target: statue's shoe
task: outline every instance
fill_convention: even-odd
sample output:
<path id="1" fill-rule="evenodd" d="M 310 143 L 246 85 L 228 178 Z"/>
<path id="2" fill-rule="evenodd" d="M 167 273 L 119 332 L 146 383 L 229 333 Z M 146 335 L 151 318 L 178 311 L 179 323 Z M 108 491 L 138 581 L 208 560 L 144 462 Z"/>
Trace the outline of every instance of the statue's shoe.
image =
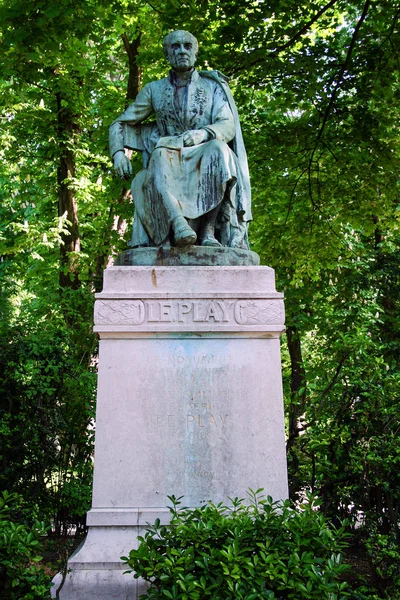
<path id="1" fill-rule="evenodd" d="M 217 247 L 221 247 L 223 245 L 211 234 L 207 234 L 209 235 L 204 236 L 201 241 L 201 246 Z"/>
<path id="2" fill-rule="evenodd" d="M 175 245 L 179 247 L 188 245 L 192 245 L 196 242 L 197 236 L 195 232 L 188 224 L 184 217 L 177 217 L 174 221 L 173 227 L 174 231 Z"/>

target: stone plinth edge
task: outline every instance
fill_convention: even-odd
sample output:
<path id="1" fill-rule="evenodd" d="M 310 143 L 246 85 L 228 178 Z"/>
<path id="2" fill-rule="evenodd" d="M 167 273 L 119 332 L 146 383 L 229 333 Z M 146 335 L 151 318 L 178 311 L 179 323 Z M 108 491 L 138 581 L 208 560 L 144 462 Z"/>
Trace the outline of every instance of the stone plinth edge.
<path id="1" fill-rule="evenodd" d="M 229 336 L 258 335 L 265 337 L 278 337 L 284 329 L 284 312 L 283 295 L 275 291 L 275 280 L 273 268 L 256 266 L 194 267 L 143 266 L 115 267 L 107 268 L 104 275 L 104 290 L 96 295 L 95 314 L 95 331 L 102 337 L 113 335 L 119 337 L 156 335 L 185 335 Z"/>
<path id="2" fill-rule="evenodd" d="M 140 248 L 130 249 L 123 252 L 116 258 L 114 264 L 117 266 L 256 266 L 260 264 L 259 256 L 254 252 L 237 248 L 192 246 L 181 248 L 165 246 L 154 248 Z"/>

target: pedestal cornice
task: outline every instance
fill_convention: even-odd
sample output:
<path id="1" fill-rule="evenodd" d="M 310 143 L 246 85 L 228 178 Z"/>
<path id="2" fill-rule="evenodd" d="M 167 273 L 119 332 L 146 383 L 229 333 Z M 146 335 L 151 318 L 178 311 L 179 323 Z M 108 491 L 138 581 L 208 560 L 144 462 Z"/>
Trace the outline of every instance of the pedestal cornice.
<path id="1" fill-rule="evenodd" d="M 140 267 L 113 267 L 105 272 L 104 291 L 96 295 L 95 316 L 95 331 L 102 337 L 109 337 L 111 333 L 125 335 L 158 334 L 192 335 L 254 334 L 259 333 L 261 337 L 278 337 L 284 329 L 284 315 L 283 294 L 276 292 L 275 287 L 274 271 L 268 267 Z"/>

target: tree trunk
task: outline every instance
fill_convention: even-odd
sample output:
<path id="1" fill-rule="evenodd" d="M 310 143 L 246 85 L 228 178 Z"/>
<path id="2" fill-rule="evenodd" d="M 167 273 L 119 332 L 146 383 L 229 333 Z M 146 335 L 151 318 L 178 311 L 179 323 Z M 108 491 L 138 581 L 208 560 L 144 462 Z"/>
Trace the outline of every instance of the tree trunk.
<path id="1" fill-rule="evenodd" d="M 70 180 L 76 176 L 75 156 L 71 148 L 74 136 L 77 132 L 77 127 L 72 114 L 68 109 L 62 106 L 62 92 L 56 92 L 57 106 L 58 134 L 60 151 L 58 171 L 58 217 L 65 216 L 68 221 L 65 228 L 66 232 L 61 234 L 62 242 L 60 250 L 61 267 L 59 281 L 61 289 L 65 288 L 76 289 L 80 286 L 76 268 L 76 261 L 71 253 L 80 252 L 80 244 L 77 207 L 74 188 Z"/>
<path id="2" fill-rule="evenodd" d="M 295 443 L 299 436 L 302 429 L 298 419 L 304 413 L 306 394 L 306 375 L 303 362 L 300 336 L 295 326 L 288 326 L 286 333 L 291 365 L 291 400 L 289 410 L 289 433 L 287 445 L 287 452 L 291 475 L 289 484 L 290 492 L 290 497 L 294 498 L 298 490 L 298 480 L 297 473 L 299 466 L 299 459 L 295 447 Z"/>
<path id="3" fill-rule="evenodd" d="M 134 100 L 138 94 L 141 86 L 141 69 L 137 63 L 138 52 L 141 40 L 141 31 L 133 41 L 134 42 L 129 42 L 126 33 L 122 34 L 122 38 L 128 58 L 129 72 L 126 99 L 128 103 Z"/>
<path id="4" fill-rule="evenodd" d="M 140 90 L 141 84 L 141 69 L 137 62 L 138 53 L 142 34 L 141 31 L 131 43 L 125 33 L 121 35 L 128 58 L 129 71 L 126 98 L 126 106 L 135 99 Z M 108 225 L 111 221 L 111 231 L 118 231 L 119 237 L 123 236 L 127 227 L 127 221 L 119 216 L 117 212 L 118 206 L 122 203 L 129 201 L 130 195 L 130 189 L 123 185 L 118 200 L 110 206 Z M 113 248 L 111 247 L 108 252 L 97 257 L 94 281 L 95 291 L 98 292 L 102 290 L 103 272 L 104 268 L 111 265 L 113 261 Z"/>

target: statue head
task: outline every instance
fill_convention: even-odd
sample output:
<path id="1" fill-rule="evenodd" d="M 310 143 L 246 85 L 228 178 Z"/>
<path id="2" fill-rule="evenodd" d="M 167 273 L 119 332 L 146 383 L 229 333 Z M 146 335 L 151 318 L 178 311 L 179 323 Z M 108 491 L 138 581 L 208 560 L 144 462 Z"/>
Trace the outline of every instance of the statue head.
<path id="1" fill-rule="evenodd" d="M 165 56 L 170 63 L 173 69 L 178 72 L 191 70 L 194 66 L 197 58 L 198 48 L 198 41 L 191 33 L 181 30 L 177 30 L 167 35 L 163 41 L 163 48 Z"/>

